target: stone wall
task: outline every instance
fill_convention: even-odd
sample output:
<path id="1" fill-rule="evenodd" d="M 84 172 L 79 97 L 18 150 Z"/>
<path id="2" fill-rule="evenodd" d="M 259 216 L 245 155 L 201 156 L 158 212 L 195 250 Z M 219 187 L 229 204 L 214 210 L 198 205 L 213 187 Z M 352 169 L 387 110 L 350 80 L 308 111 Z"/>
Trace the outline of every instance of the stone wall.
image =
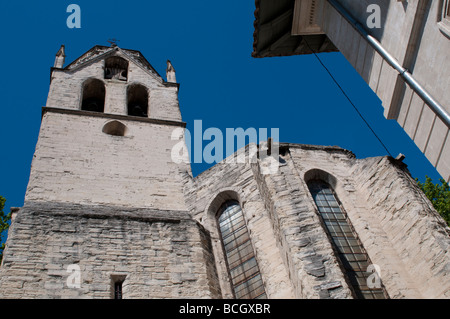
<path id="1" fill-rule="evenodd" d="M 272 225 L 283 250 L 283 260 L 289 270 L 289 276 L 295 289 L 295 298 L 351 298 L 351 293 L 335 257 L 329 240 L 321 224 L 312 199 L 304 181 L 297 173 L 295 166 L 296 162 L 288 148 L 281 151 L 280 164 L 278 173 L 264 175 L 256 174 L 259 187 L 264 194 L 265 205 L 270 213 Z M 302 156 L 301 163 L 314 163 L 321 157 L 329 158 L 345 151 L 338 148 L 332 148 L 312 147 L 313 156 Z M 333 162 L 329 162 L 330 167 L 334 167 Z M 258 169 L 254 170 L 258 174 Z"/>
<path id="2" fill-rule="evenodd" d="M 337 147 L 327 147 L 291 144 L 282 144 L 278 171 L 273 174 L 262 174 L 262 160 L 240 164 L 227 163 L 232 157 L 216 165 L 194 179 L 185 174 L 185 186 L 186 201 L 192 214 L 211 234 L 219 277 L 224 298 L 232 296 L 224 257 L 216 224 L 216 214 L 221 204 L 230 199 L 239 201 L 244 212 L 263 279 L 269 298 L 352 298 L 351 291 L 322 225 L 312 197 L 307 186 L 308 179 L 316 178 L 323 179 L 333 187 L 371 261 L 380 267 L 382 282 L 390 298 L 447 298 L 450 291 L 448 285 L 436 284 L 448 282 L 450 230 L 418 188 L 403 164 L 388 157 L 358 159 L 350 152 Z M 233 154 L 235 158 L 248 149 Z"/>
<path id="3" fill-rule="evenodd" d="M 267 296 L 271 298 L 294 298 L 293 288 L 286 268 L 282 261 L 286 252 L 281 249 L 272 228 L 268 212 L 264 206 L 264 201 L 258 187 L 251 167 L 248 162 L 238 164 L 236 158 L 242 154 L 248 155 L 246 147 L 198 176 L 194 179 L 186 173 L 185 178 L 186 184 L 185 188 L 186 202 L 193 217 L 201 223 L 209 232 L 211 236 L 223 298 L 229 298 L 233 297 L 223 250 L 217 225 L 217 211 L 226 200 L 238 200 L 241 206 L 251 238 L 255 254 L 265 287 Z"/>
<path id="4" fill-rule="evenodd" d="M 450 264 L 450 257 L 448 248 L 450 244 L 450 229 L 425 197 L 411 177 L 404 164 L 387 157 L 356 159 L 350 153 L 342 151 L 320 151 L 308 147 L 291 145 L 289 153 L 295 165 L 295 170 L 303 183 L 312 176 L 324 179 L 333 187 L 364 247 L 373 263 L 380 266 L 382 282 L 391 298 L 440 298 L 449 297 L 450 290 L 447 284 L 436 284 L 448 282 L 448 268 Z"/>
<path id="5" fill-rule="evenodd" d="M 91 112 L 50 110 L 43 115 L 40 133 L 33 160 L 25 201 L 50 201 L 140 207 L 152 207 L 165 210 L 184 210 L 185 207 L 179 170 L 191 171 L 188 165 L 174 163 L 171 157 L 171 149 L 178 141 L 171 141 L 172 130 L 182 127 L 175 123 L 154 123 L 147 119 L 141 120 L 124 117 L 119 121 L 128 127 L 125 136 L 114 136 L 103 133 L 102 129 L 105 124 L 114 119 L 102 114 L 88 114 Z"/>
<path id="6" fill-rule="evenodd" d="M 123 285 L 123 298 L 216 298 L 220 296 L 220 292 L 208 233 L 185 212 L 142 209 L 107 206 L 92 206 L 46 202 L 42 203 L 29 202 L 16 214 L 9 236 L 0 274 L 0 298 L 112 298 L 113 278 L 125 278 Z M 77 265 L 80 270 L 80 288 L 70 288 L 67 283 L 71 272 L 66 271 L 70 265 Z"/>
<path id="7" fill-rule="evenodd" d="M 364 229 L 373 225 L 381 229 L 375 238 L 366 240 L 376 245 L 380 265 L 387 261 L 397 264 L 397 272 L 391 272 L 395 267 L 383 266 L 386 285 L 394 289 L 395 284 L 400 286 L 396 292 L 400 296 L 426 298 L 450 298 L 450 282 L 449 278 L 450 260 L 450 229 L 419 188 L 404 166 L 389 158 L 385 157 L 367 160 L 356 167 L 353 172 L 361 202 L 366 202 L 366 225 Z M 414 287 L 414 292 L 406 287 Z M 396 259 L 392 258 L 395 251 Z"/>
<path id="8" fill-rule="evenodd" d="M 390 298 L 449 298 L 450 287 L 448 281 L 450 230 L 420 191 L 403 164 L 389 157 L 358 159 L 350 152 L 337 147 L 326 147 L 291 144 L 281 144 L 278 171 L 263 175 L 264 159 L 247 160 L 243 163 L 235 163 L 239 155 L 248 155 L 248 146 L 194 178 L 186 170 L 182 176 L 186 210 L 89 205 L 44 201 L 37 202 L 28 200 L 25 205 L 14 217 L 0 274 L 0 297 L 111 298 L 112 279 L 126 275 L 123 289 L 125 298 L 232 298 L 233 294 L 217 224 L 217 211 L 226 200 L 237 200 L 242 208 L 268 298 L 352 298 L 352 294 L 321 221 L 307 184 L 310 179 L 322 179 L 331 185 L 372 262 L 380 267 L 382 282 Z M 81 289 L 67 288 L 67 266 L 77 264 L 81 271 Z"/>

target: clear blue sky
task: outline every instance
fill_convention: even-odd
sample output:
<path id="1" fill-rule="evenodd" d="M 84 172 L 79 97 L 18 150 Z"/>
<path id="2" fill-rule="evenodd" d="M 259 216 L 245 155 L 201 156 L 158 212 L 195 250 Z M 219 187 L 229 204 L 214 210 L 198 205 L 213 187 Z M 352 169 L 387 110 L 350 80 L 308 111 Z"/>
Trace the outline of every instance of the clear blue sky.
<path id="1" fill-rule="evenodd" d="M 7 199 L 6 207 L 22 206 L 31 164 L 40 125 L 41 107 L 45 105 L 49 86 L 50 68 L 53 64 L 55 55 L 61 44 L 66 46 L 66 65 L 95 45 L 109 45 L 108 38 L 119 39 L 118 45 L 123 48 L 139 50 L 161 75 L 165 76 L 166 60 L 171 60 L 177 72 L 177 79 L 181 86 L 179 96 L 183 119 L 192 132 L 193 120 L 202 119 L 203 127 L 234 128 L 279 128 L 281 142 L 340 146 L 353 151 L 358 158 L 386 155 L 385 151 L 313 56 L 255 59 L 251 57 L 253 38 L 254 0 L 204 1 L 139 1 L 133 0 L 71 1 L 2 1 L 0 5 L 0 18 L 2 75 L 0 79 L 1 99 L 0 132 L 1 136 L 0 177 L 0 194 Z M 412 175 L 422 180 L 427 174 L 437 182 L 439 175 L 397 123 L 385 119 L 380 101 L 340 53 L 320 54 L 323 60 L 393 154 L 403 153 Z M 66 8 L 71 2 L 81 6 L 81 29 L 68 29 Z M 192 167 L 195 176 L 209 166 L 195 163 Z"/>

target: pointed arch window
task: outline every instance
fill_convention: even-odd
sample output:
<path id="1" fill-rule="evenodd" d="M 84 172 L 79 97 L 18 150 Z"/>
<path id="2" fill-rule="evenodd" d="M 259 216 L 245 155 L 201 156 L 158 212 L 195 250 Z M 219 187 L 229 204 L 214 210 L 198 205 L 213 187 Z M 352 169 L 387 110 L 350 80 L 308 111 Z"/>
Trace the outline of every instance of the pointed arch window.
<path id="1" fill-rule="evenodd" d="M 89 79 L 84 82 L 83 86 L 82 97 L 82 102 L 81 109 L 83 110 L 97 112 L 104 112 L 105 96 L 106 92 L 104 82 L 98 79 Z"/>
<path id="2" fill-rule="evenodd" d="M 332 244 L 349 282 L 353 289 L 356 298 L 367 299 L 386 299 L 387 295 L 382 285 L 370 289 L 368 285 L 372 272 L 368 272 L 368 267 L 372 264 L 349 220 L 347 215 L 341 206 L 334 191 L 331 186 L 321 180 L 312 180 L 308 182 L 308 186 L 319 212 L 327 233 L 331 239 Z"/>
<path id="3" fill-rule="evenodd" d="M 229 273 L 235 297 L 238 299 L 262 299 L 267 298 L 259 269 L 247 228 L 242 209 L 237 201 L 226 201 L 219 210 L 218 219 L 219 228 L 224 249 Z"/>

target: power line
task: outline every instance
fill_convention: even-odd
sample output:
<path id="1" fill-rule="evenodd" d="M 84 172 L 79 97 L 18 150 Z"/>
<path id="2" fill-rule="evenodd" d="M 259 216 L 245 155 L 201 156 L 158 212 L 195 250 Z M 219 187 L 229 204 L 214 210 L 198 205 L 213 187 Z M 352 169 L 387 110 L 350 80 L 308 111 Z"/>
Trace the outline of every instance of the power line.
<path id="1" fill-rule="evenodd" d="M 338 87 L 349 102 L 353 107 L 357 113 L 359 115 L 366 125 L 381 144 L 388 154 L 392 157 L 393 157 L 386 146 L 372 128 L 368 122 L 361 113 L 346 93 L 345 91 L 335 78 L 330 71 L 325 65 L 320 58 L 316 53 L 311 47 L 307 41 L 306 37 L 303 37 L 303 39 L 311 51 L 322 66 L 327 72 Z"/>

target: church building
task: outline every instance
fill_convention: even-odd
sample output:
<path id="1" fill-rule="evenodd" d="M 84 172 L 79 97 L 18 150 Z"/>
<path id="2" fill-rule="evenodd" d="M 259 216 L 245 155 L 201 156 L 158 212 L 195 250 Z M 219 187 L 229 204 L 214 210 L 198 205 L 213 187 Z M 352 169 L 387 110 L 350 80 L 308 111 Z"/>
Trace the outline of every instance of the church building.
<path id="1" fill-rule="evenodd" d="M 450 229 L 418 187 L 402 161 L 387 156 L 357 159 L 352 152 L 338 147 L 269 142 L 256 145 L 250 144 L 194 178 L 189 163 L 173 161 L 172 148 L 180 141 L 172 138 L 174 131 L 183 132 L 186 125 L 182 120 L 178 97 L 179 86 L 172 63 L 168 60 L 165 80 L 138 51 L 113 46 L 96 46 L 65 66 L 65 47 L 60 48 L 51 71 L 51 81 L 46 106 L 42 108 L 41 126 L 23 207 L 14 210 L 0 272 L 0 298 L 159 298 L 290 299 L 365 298 L 374 299 L 397 298 L 450 298 Z M 277 163 L 277 171 L 266 172 L 268 161 Z M 252 160 L 242 162 L 234 159 L 243 155 Z"/>

